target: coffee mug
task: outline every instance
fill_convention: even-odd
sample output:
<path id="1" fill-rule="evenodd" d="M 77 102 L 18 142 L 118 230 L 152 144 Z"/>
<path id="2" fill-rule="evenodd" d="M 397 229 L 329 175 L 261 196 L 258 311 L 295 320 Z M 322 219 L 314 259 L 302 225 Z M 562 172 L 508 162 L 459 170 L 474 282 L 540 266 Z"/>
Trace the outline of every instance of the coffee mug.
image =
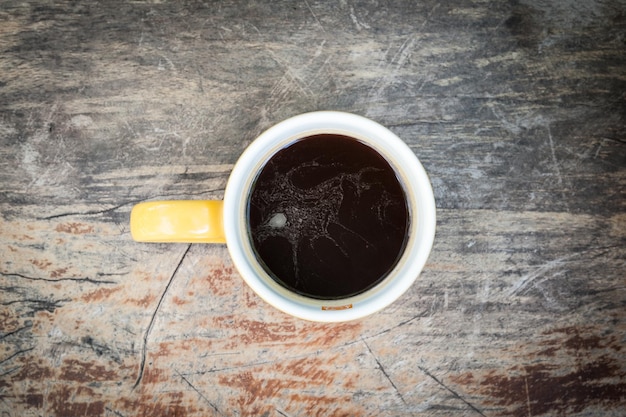
<path id="1" fill-rule="evenodd" d="M 234 264 L 245 281 L 261 298 L 285 313 L 307 320 L 323 322 L 340 322 L 364 317 L 386 307 L 401 296 L 419 276 L 429 256 L 435 235 L 436 211 L 432 188 L 425 170 L 411 149 L 391 131 L 372 120 L 349 113 L 323 111 L 298 115 L 277 124 L 263 133 L 247 147 L 235 165 L 227 183 L 223 200 L 171 201 L 156 201 L 137 204 L 131 211 L 130 227 L 133 240 L 146 242 L 226 243 Z"/>

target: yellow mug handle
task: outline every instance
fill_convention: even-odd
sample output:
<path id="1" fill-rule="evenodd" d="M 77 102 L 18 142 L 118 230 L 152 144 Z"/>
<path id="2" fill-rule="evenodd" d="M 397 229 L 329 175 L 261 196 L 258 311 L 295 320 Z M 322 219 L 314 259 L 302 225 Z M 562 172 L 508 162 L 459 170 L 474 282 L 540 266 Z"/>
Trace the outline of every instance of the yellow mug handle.
<path id="1" fill-rule="evenodd" d="M 223 211 L 223 201 L 215 200 L 173 200 L 171 201 L 159 201 L 139 203 L 132 208 L 130 219 L 130 229 L 132 238 L 136 241 L 143 242 L 168 242 L 191 243 L 225 243 L 226 241 L 222 217 Z"/>

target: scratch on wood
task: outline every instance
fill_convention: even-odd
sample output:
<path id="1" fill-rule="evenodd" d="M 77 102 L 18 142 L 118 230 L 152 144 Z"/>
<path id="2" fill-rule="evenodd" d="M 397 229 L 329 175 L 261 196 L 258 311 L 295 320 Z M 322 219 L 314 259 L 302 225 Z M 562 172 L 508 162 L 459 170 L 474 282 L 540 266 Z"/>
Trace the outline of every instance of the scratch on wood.
<path id="1" fill-rule="evenodd" d="M 530 399 L 528 386 L 528 382 L 527 377 L 524 378 L 525 382 L 526 398 L 527 402 L 528 412 L 528 416 L 531 417 L 532 417 L 531 410 Z"/>
<path id="2" fill-rule="evenodd" d="M 364 339 L 361 339 L 363 343 L 367 348 L 369 352 L 372 356 L 378 365 L 379 368 L 391 385 L 403 403 L 403 404 L 407 405 L 407 404 L 399 389 L 397 387 L 393 381 L 376 355 L 374 354 L 369 345 Z"/>
<path id="3" fill-rule="evenodd" d="M 208 370 L 195 372 L 185 373 L 185 375 L 201 375 L 217 373 L 221 372 L 237 370 L 242 369 L 259 366 L 277 363 L 279 361 L 260 361 L 258 362 L 253 362 L 247 363 L 240 365 L 228 367 L 216 368 L 212 368 Z M 303 358 L 309 355 L 301 355 Z M 286 359 L 292 359 L 291 357 Z"/>
<path id="4" fill-rule="evenodd" d="M 365 22 L 359 21 L 352 6 L 350 6 L 350 17 L 357 30 L 359 30 L 359 31 L 363 28 L 367 29 L 371 29 L 371 27 L 367 24 Z"/>
<path id="5" fill-rule="evenodd" d="M 386 66 L 383 77 L 379 81 L 375 83 L 373 88 L 377 91 L 372 95 L 376 98 L 381 97 L 384 91 L 394 80 L 398 74 L 399 71 L 409 59 L 413 50 L 419 46 L 418 37 L 425 28 L 434 12 L 440 5 L 438 2 L 429 12 L 425 19 L 417 30 L 403 42 L 389 64 Z"/>
<path id="6" fill-rule="evenodd" d="M 289 416 L 280 410 L 276 408 L 276 412 L 285 417 L 289 417 Z"/>
<path id="7" fill-rule="evenodd" d="M 179 372 L 175 371 L 188 386 L 190 387 L 205 401 L 220 415 L 224 416 L 224 415 L 218 408 L 215 404 L 214 404 L 207 398 L 183 375 Z"/>
<path id="8" fill-rule="evenodd" d="M 550 126 L 548 124 L 547 129 L 548 135 L 551 152 L 552 159 L 558 179 L 559 185 L 563 185 L 563 180 L 561 174 L 559 165 L 556 157 L 554 144 L 551 132 Z"/>
<path id="9" fill-rule="evenodd" d="M 580 253 L 576 253 L 576 254 L 563 257 L 550 261 L 543 265 L 537 268 L 534 272 L 523 275 L 508 291 L 508 296 L 516 296 L 532 283 L 533 281 L 554 269 L 558 268 L 571 258 L 580 256 Z"/>
<path id="10" fill-rule="evenodd" d="M 437 378 L 428 371 L 428 370 L 421 366 L 417 367 L 426 375 L 435 381 L 439 385 L 444 388 L 464 403 L 481 416 L 486 417 L 482 411 L 466 400 L 460 395 L 456 392 L 447 386 Z"/>
<path id="11" fill-rule="evenodd" d="M 371 335 L 362 337 L 362 340 L 374 338 L 390 332 L 395 329 L 399 327 L 404 326 L 420 318 L 426 317 L 430 316 L 431 308 L 423 311 L 418 314 L 411 317 L 393 326 Z M 350 345 L 356 343 L 356 341 L 352 341 L 345 344 L 341 346 L 345 346 Z"/>
<path id="12" fill-rule="evenodd" d="M 602 148 L 606 140 L 606 139 L 603 138 L 600 142 L 597 147 L 597 149 L 594 155 L 594 159 L 597 159 L 599 155 L 600 151 Z"/>
<path id="13" fill-rule="evenodd" d="M 188 244 L 186 249 L 181 257 L 168 282 L 152 315 L 151 319 L 143 337 L 143 342 L 142 351 L 139 374 L 135 383 L 133 389 L 137 387 L 141 381 L 143 376 L 144 371 L 147 352 L 148 338 L 156 321 L 156 317 L 159 311 L 165 297 L 171 285 L 176 274 L 185 258 L 191 247 L 191 244 Z"/>
<path id="14" fill-rule="evenodd" d="M 324 27 L 321 23 L 316 15 L 313 11 L 308 1 L 306 0 L 305 1 L 305 3 L 310 12 L 316 21 L 318 25 L 319 25 L 323 32 L 326 32 Z"/>
<path id="15" fill-rule="evenodd" d="M 116 410 L 114 410 L 108 407 L 105 407 L 105 410 L 110 412 L 119 417 L 126 417 L 123 414 Z"/>
<path id="16" fill-rule="evenodd" d="M 616 143 L 625 144 L 626 144 L 626 139 L 623 139 L 611 137 L 602 137 L 602 140 L 605 141 L 611 141 Z"/>

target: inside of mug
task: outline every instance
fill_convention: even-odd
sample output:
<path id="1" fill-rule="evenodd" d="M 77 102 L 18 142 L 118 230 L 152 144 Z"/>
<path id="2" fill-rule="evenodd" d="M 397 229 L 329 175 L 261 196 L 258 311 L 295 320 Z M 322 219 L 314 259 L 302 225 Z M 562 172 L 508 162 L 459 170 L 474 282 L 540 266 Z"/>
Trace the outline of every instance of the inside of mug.
<path id="1" fill-rule="evenodd" d="M 337 300 L 349 298 L 365 292 L 382 282 L 396 266 L 406 247 L 411 218 L 406 189 L 395 166 L 384 156 L 362 139 L 335 133 L 317 133 L 296 138 L 266 158 L 250 187 L 246 214 L 248 237 L 256 258 L 266 274 L 287 290 L 304 297 L 322 300 Z"/>

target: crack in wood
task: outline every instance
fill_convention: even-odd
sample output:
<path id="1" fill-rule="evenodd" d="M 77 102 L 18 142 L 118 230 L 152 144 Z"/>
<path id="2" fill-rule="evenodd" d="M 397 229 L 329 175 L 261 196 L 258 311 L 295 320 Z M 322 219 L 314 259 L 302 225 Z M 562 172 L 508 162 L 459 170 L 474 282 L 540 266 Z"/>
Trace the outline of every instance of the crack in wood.
<path id="1" fill-rule="evenodd" d="M 17 329 L 13 331 L 7 333 L 1 336 L 0 335 L 0 340 L 2 340 L 15 334 L 24 330 L 32 328 L 32 325 L 28 325 Z"/>
<path id="2" fill-rule="evenodd" d="M 117 284 L 117 281 L 105 280 L 97 280 L 87 277 L 69 277 L 53 278 L 33 277 L 17 273 L 0 272 L 0 276 L 11 277 L 16 277 L 34 281 L 56 282 L 65 281 L 84 282 L 88 283 L 97 284 Z"/>
<path id="3" fill-rule="evenodd" d="M 455 397 L 460 400 L 481 416 L 486 417 L 486 415 L 482 411 L 462 397 L 462 396 L 450 388 L 437 378 L 428 371 L 428 370 L 421 366 L 417 366 L 422 372 L 448 391 Z"/>
<path id="4" fill-rule="evenodd" d="M 216 192 L 223 191 L 223 189 L 219 189 L 203 190 L 203 191 L 192 193 L 172 193 L 156 196 L 150 196 L 149 198 L 137 199 L 118 204 L 114 206 L 105 209 L 95 210 L 79 211 L 56 214 L 54 215 L 35 218 L 38 220 L 51 220 L 64 217 L 77 216 L 89 216 L 107 213 L 121 208 L 128 205 L 132 205 L 147 201 L 151 201 L 157 199 L 163 199 L 175 197 L 186 196 L 184 197 L 208 194 L 212 194 Z"/>
<path id="5" fill-rule="evenodd" d="M 139 202 L 142 200 L 137 200 L 135 201 L 131 201 L 127 202 L 105 209 L 80 212 L 74 212 L 62 213 L 54 215 L 43 217 L 37 218 L 37 220 L 50 220 L 58 218 L 73 216 L 86 216 L 102 214 L 109 212 L 114 211 L 122 207 L 130 204 L 134 204 Z"/>
<path id="6" fill-rule="evenodd" d="M 15 357 L 21 354 L 26 353 L 30 351 L 34 350 L 34 346 L 33 348 L 25 349 L 20 350 L 11 355 L 3 360 L 0 361 L 0 365 L 1 365 Z"/>
<path id="7" fill-rule="evenodd" d="M 60 303 L 73 301 L 70 299 L 64 299 L 52 301 L 52 300 L 25 299 L 20 299 L 18 300 L 14 300 L 0 303 L 0 305 L 10 305 L 24 303 L 29 303 L 42 306 L 38 308 L 34 308 L 34 311 L 38 311 L 45 310 L 51 313 L 57 308 L 62 306 Z"/>
<path id="8" fill-rule="evenodd" d="M 177 265 L 170 277 L 170 278 L 162 294 L 152 315 L 143 337 L 143 344 L 141 352 L 141 359 L 139 373 L 136 381 L 133 387 L 133 389 L 139 385 L 143 377 L 147 352 L 148 338 L 154 325 L 158 313 L 166 295 L 172 283 L 175 276 L 182 264 L 192 245 L 188 244 Z"/>
<path id="9" fill-rule="evenodd" d="M 12 368 L 7 371 L 0 374 L 0 378 L 1 378 L 12 373 L 21 368 L 20 366 L 15 366 L 17 367 Z"/>

